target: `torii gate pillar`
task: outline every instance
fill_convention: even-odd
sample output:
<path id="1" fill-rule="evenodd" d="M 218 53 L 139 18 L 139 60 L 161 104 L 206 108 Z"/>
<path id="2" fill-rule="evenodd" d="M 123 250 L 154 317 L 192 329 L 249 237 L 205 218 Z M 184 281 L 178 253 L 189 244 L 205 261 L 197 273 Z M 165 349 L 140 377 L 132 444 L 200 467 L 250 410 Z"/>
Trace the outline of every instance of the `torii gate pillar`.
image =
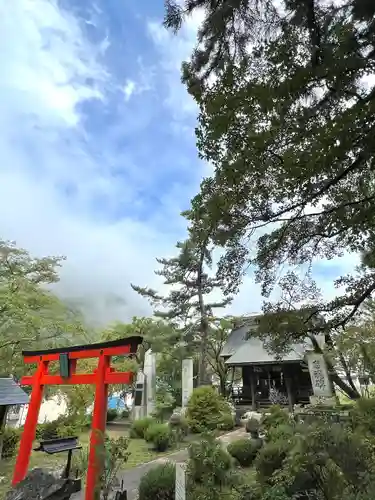
<path id="1" fill-rule="evenodd" d="M 116 372 L 110 365 L 112 356 L 130 356 L 135 354 L 143 339 L 139 337 L 131 337 L 110 342 L 42 351 L 23 351 L 24 362 L 37 364 L 37 370 L 33 376 L 26 376 L 21 379 L 21 385 L 32 385 L 32 390 L 28 410 L 15 467 L 12 484 L 15 485 L 26 477 L 33 444 L 35 439 L 39 413 L 43 397 L 43 390 L 45 385 L 60 385 L 91 384 L 95 385 L 95 397 L 90 442 L 89 461 L 86 482 L 85 500 L 94 500 L 100 496 L 100 479 L 103 469 L 103 450 L 108 398 L 108 384 L 131 384 L 134 373 L 130 372 Z M 98 358 L 98 367 L 93 373 L 85 374 L 76 373 L 76 367 L 78 359 Z M 54 361 L 60 361 L 60 375 L 49 375 L 49 364 Z"/>

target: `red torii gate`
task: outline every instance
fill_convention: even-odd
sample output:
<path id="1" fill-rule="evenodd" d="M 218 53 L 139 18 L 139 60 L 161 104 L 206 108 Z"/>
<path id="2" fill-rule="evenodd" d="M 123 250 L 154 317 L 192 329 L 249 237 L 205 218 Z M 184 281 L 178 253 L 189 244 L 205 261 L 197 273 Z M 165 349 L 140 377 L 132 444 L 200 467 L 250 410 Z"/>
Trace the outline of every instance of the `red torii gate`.
<path id="1" fill-rule="evenodd" d="M 15 485 L 24 479 L 27 474 L 30 456 L 35 438 L 39 412 L 43 397 L 43 390 L 45 385 L 59 385 L 92 384 L 96 386 L 90 443 L 89 459 L 86 483 L 85 500 L 92 500 L 96 499 L 97 486 L 101 473 L 101 453 L 106 425 L 106 421 L 108 398 L 108 384 L 131 384 L 133 372 L 117 372 L 110 366 L 111 356 L 128 356 L 136 353 L 138 347 L 142 342 L 142 337 L 130 337 L 110 342 L 64 348 L 59 348 L 42 351 L 23 351 L 24 362 L 38 364 L 34 376 L 24 376 L 21 380 L 21 385 L 32 385 L 32 391 L 29 406 L 15 466 L 12 484 Z M 83 374 L 76 373 L 77 360 L 98 357 L 98 365 L 93 373 Z M 60 375 L 49 375 L 49 364 L 54 361 L 60 361 Z"/>

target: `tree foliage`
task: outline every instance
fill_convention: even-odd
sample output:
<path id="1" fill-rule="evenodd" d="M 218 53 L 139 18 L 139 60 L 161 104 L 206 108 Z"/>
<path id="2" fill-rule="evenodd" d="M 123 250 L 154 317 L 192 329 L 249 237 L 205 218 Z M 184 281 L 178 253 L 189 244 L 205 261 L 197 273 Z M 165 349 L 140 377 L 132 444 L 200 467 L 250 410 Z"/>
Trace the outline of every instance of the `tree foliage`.
<path id="1" fill-rule="evenodd" d="M 177 242 L 178 256 L 170 258 L 160 258 L 156 260 L 163 268 L 154 272 L 164 278 L 164 285 L 169 287 L 168 295 L 162 295 L 154 290 L 133 285 L 133 289 L 141 295 L 149 299 L 151 305 L 155 307 L 154 316 L 174 321 L 181 329 L 181 340 L 194 340 L 198 334 L 200 347 L 199 370 L 198 376 L 199 384 L 204 383 L 207 378 L 207 344 L 209 332 L 209 318 L 213 313 L 214 309 L 223 307 L 232 301 L 230 297 L 214 300 L 212 294 L 223 287 L 223 280 L 215 275 L 212 271 L 213 264 L 212 253 L 208 237 L 200 232 L 197 239 L 198 227 L 196 233 L 190 232 L 190 238 L 183 242 Z"/>
<path id="2" fill-rule="evenodd" d="M 221 355 L 221 354 L 230 334 L 235 326 L 235 322 L 234 318 L 227 317 L 225 318 L 211 318 L 210 323 L 209 332 L 207 340 L 207 360 L 211 371 L 217 378 L 219 382 L 219 386 L 221 395 L 227 396 L 231 389 L 231 382 L 234 382 L 235 373 L 231 367 L 225 363 L 225 359 Z"/>
<path id="3" fill-rule="evenodd" d="M 58 281 L 58 268 L 61 264 L 62 257 L 49 257 L 39 258 L 31 257 L 27 251 L 16 247 L 15 243 L 0 241 L 0 313 L 1 317 L 0 330 L 0 356 L 1 372 L 5 375 L 20 375 L 25 369 L 22 365 L 20 354 L 22 350 L 55 347 L 72 343 L 85 337 L 86 332 L 80 317 L 55 296 L 48 287 Z"/>
<path id="4" fill-rule="evenodd" d="M 330 332 L 333 343 L 340 329 L 351 324 L 361 305 L 375 291 L 375 214 L 373 207 L 375 196 L 374 160 L 375 146 L 375 85 L 370 77 L 375 71 L 375 3 L 362 0 L 323 1 L 313 0 L 272 2 L 267 0 L 236 2 L 209 2 L 187 1 L 182 10 L 172 5 L 167 10 L 166 24 L 178 28 L 178 22 L 199 7 L 205 8 L 205 17 L 198 35 L 198 44 L 189 63 L 184 64 L 183 78 L 200 107 L 199 125 L 196 131 L 200 156 L 214 166 L 214 174 L 204 180 L 187 216 L 194 227 L 204 224 L 214 243 L 225 248 L 218 275 L 225 276 L 227 294 L 237 291 L 248 264 L 254 264 L 256 281 L 260 283 L 263 296 L 268 298 L 278 284 L 284 296 L 281 300 L 265 302 L 264 311 L 280 325 L 280 315 L 284 317 L 293 311 L 293 331 L 303 338 L 314 333 Z M 362 260 L 355 271 L 336 280 L 337 297 L 325 301 L 313 279 L 312 266 L 317 259 L 335 259 L 345 253 L 362 254 Z M 296 338 L 278 335 L 286 345 Z M 295 312 L 302 304 L 307 306 L 300 315 Z"/>

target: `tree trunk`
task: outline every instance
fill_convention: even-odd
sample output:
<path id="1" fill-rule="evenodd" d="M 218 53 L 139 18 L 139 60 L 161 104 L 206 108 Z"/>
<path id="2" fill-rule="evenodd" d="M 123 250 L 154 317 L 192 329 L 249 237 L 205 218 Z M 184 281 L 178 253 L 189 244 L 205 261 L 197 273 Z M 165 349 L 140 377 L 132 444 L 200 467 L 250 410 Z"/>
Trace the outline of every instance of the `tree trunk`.
<path id="1" fill-rule="evenodd" d="M 198 295 L 199 309 L 201 317 L 200 323 L 201 325 L 201 343 L 199 360 L 198 371 L 198 379 L 197 383 L 198 387 L 202 385 L 206 385 L 208 383 L 207 368 L 206 358 L 207 352 L 208 330 L 209 327 L 206 310 L 204 302 L 202 287 L 204 256 L 205 244 L 202 244 L 198 268 L 197 273 L 197 283 Z"/>
<path id="2" fill-rule="evenodd" d="M 220 391 L 222 396 L 225 397 L 227 396 L 226 391 L 226 377 L 221 374 L 219 375 L 220 381 Z"/>

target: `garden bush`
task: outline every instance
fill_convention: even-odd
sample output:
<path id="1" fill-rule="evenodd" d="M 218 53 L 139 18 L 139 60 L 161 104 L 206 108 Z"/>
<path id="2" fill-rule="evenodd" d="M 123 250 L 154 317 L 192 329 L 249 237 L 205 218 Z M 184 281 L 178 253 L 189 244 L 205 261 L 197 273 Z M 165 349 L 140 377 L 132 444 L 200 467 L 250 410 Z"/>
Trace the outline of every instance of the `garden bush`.
<path id="1" fill-rule="evenodd" d="M 54 420 L 54 421 L 41 424 L 37 424 L 36 435 L 36 439 L 40 441 L 48 440 L 50 439 L 54 439 L 58 437 L 61 437 L 59 428 L 60 422 L 59 420 Z"/>
<path id="2" fill-rule="evenodd" d="M 171 442 L 171 431 L 168 424 L 154 423 L 148 427 L 145 433 L 145 440 L 148 442 L 152 442 L 156 450 L 162 452 L 166 450 L 170 446 Z"/>
<path id="3" fill-rule="evenodd" d="M 19 430 L 11 427 L 5 427 L 0 434 L 0 439 L 2 440 L 1 459 L 9 459 L 14 457 L 16 453 L 20 439 L 21 434 Z"/>
<path id="4" fill-rule="evenodd" d="M 235 458 L 240 465 L 244 467 L 249 467 L 254 461 L 256 457 L 261 446 L 261 440 L 255 440 L 244 438 L 235 441 L 229 444 L 227 448 L 228 453 L 234 458 Z"/>
<path id="5" fill-rule="evenodd" d="M 268 493 L 264 498 L 278 498 L 276 491 L 283 491 L 285 499 L 299 498 L 340 500 L 344 498 L 353 498 L 364 500 L 374 483 L 375 471 L 373 464 L 374 455 L 369 440 L 366 440 L 364 435 L 354 433 L 348 428 L 338 424 L 328 424 L 324 421 L 308 425 L 300 425 L 292 439 L 270 442 L 262 448 L 254 462 L 256 468 L 258 480 L 263 484 L 263 491 Z M 350 497 L 351 493 L 358 495 Z"/>
<path id="6" fill-rule="evenodd" d="M 118 413 L 116 409 L 108 409 L 107 414 L 107 422 L 111 422 L 115 420 L 118 416 Z"/>
<path id="7" fill-rule="evenodd" d="M 255 458 L 254 463 L 258 480 L 262 483 L 267 482 L 275 471 L 280 470 L 286 457 L 291 447 L 291 443 L 281 440 L 279 441 L 266 443 L 258 452 Z"/>
<path id="8" fill-rule="evenodd" d="M 233 429 L 235 426 L 235 421 L 233 416 L 231 415 L 233 414 L 225 414 L 225 412 L 222 416 L 221 420 L 218 425 L 218 428 L 221 430 L 229 431 Z"/>
<path id="9" fill-rule="evenodd" d="M 351 412 L 352 424 L 354 428 L 359 428 L 363 431 L 375 435 L 375 398 L 361 398 L 357 400 L 355 405 Z"/>
<path id="10" fill-rule="evenodd" d="M 179 442 L 183 441 L 186 436 L 187 436 L 189 431 L 189 427 L 186 419 L 182 414 L 175 413 L 170 417 L 169 421 L 169 425 L 174 441 L 178 443 Z"/>
<path id="11" fill-rule="evenodd" d="M 300 426 L 299 425 L 285 424 L 281 424 L 276 427 L 270 428 L 270 429 L 267 434 L 267 442 L 271 441 L 273 442 L 281 440 L 288 440 L 292 439 L 296 431 Z"/>
<path id="12" fill-rule="evenodd" d="M 169 424 L 172 429 L 178 428 L 182 430 L 187 436 L 189 429 L 189 428 L 187 420 L 181 413 L 173 413 L 170 418 L 169 420 Z"/>
<path id="13" fill-rule="evenodd" d="M 272 405 L 268 411 L 262 417 L 260 424 L 261 428 L 265 431 L 266 435 L 272 428 L 275 428 L 283 424 L 290 424 L 290 418 L 288 413 L 278 405 Z"/>
<path id="14" fill-rule="evenodd" d="M 228 452 L 222 447 L 221 443 L 215 440 L 213 436 L 206 435 L 200 442 L 190 444 L 189 450 L 188 473 L 193 482 L 203 484 L 209 487 L 219 486 L 221 487 L 227 485 L 228 481 L 229 473 L 232 469 L 233 463 L 232 459 Z"/>
<path id="15" fill-rule="evenodd" d="M 156 423 L 155 419 L 151 417 L 144 417 L 133 422 L 130 431 L 130 437 L 133 438 L 139 438 L 143 439 L 145 438 L 145 434 L 149 426 L 155 423 Z"/>
<path id="16" fill-rule="evenodd" d="M 193 433 L 197 433 L 217 429 L 225 415 L 230 415 L 231 413 L 230 407 L 223 397 L 219 395 L 213 387 L 209 386 L 202 386 L 195 389 L 192 394 L 188 403 L 186 416 L 189 427 Z"/>
<path id="17" fill-rule="evenodd" d="M 171 463 L 167 463 L 155 467 L 149 470 L 141 479 L 139 486 L 139 500 L 175 500 L 175 465 Z"/>
<path id="18" fill-rule="evenodd" d="M 121 414 L 121 418 L 124 419 L 128 419 L 130 416 L 130 410 L 128 408 L 124 408 L 126 409 L 122 410 Z"/>

